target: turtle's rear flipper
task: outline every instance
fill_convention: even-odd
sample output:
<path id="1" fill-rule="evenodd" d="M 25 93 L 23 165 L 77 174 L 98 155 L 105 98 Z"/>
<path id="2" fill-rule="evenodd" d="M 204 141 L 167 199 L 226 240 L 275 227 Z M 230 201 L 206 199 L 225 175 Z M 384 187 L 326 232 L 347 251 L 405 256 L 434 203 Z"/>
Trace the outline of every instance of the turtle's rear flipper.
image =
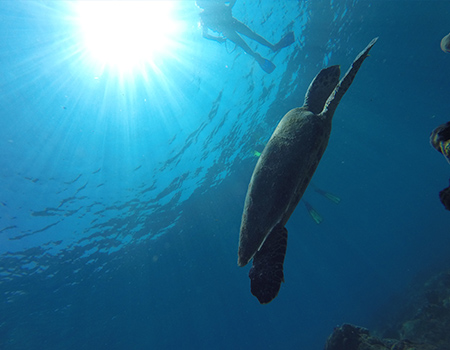
<path id="1" fill-rule="evenodd" d="M 287 244 L 287 229 L 279 224 L 274 227 L 261 248 L 255 255 L 253 259 L 253 265 L 249 272 L 249 276 L 251 280 L 251 293 L 258 299 L 261 304 L 266 304 L 273 300 L 277 295 L 284 280 L 283 267 Z"/>

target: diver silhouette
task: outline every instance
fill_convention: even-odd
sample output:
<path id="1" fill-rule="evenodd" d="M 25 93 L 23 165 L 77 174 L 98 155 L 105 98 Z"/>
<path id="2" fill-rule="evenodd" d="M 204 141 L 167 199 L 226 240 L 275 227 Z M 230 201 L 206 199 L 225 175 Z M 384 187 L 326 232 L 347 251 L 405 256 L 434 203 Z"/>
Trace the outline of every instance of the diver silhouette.
<path id="1" fill-rule="evenodd" d="M 432 132 L 430 136 L 430 142 L 433 147 L 440 153 L 444 156 L 448 163 L 450 164 L 450 121 L 435 128 Z M 440 201 L 446 209 L 450 211 L 450 186 L 439 192 Z"/>
<path id="2" fill-rule="evenodd" d="M 225 0 L 197 0 L 196 5 L 203 10 L 200 12 L 200 21 L 202 28 L 204 38 L 222 43 L 226 42 L 227 39 L 243 49 L 247 53 L 253 57 L 265 72 L 272 73 L 276 66 L 269 60 L 254 52 L 242 38 L 239 33 L 269 48 L 275 52 L 292 44 L 295 40 L 294 33 L 289 31 L 276 45 L 271 43 L 261 36 L 253 31 L 246 25 L 232 16 L 232 8 L 237 0 L 223 1 Z M 209 30 L 223 34 L 220 36 L 216 36 L 209 34 Z"/>

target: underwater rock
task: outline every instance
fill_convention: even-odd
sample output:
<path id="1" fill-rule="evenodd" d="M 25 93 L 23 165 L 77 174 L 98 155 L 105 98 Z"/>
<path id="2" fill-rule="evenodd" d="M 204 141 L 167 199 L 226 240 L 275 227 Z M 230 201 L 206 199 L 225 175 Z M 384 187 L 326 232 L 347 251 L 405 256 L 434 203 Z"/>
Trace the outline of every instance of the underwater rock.
<path id="1" fill-rule="evenodd" d="M 443 52 L 450 53 L 450 32 L 449 34 L 442 38 L 440 45 Z"/>
<path id="2" fill-rule="evenodd" d="M 428 344 L 424 344 L 414 343 L 408 340 L 392 340 L 390 339 L 382 340 L 370 335 L 370 333 L 367 329 L 349 324 L 344 324 L 340 327 L 337 327 L 327 340 L 324 350 L 441 350 L 435 346 Z"/>
<path id="3" fill-rule="evenodd" d="M 334 331 L 328 339 L 325 346 L 325 350 L 349 350 L 370 349 L 385 350 L 384 344 L 378 341 L 374 344 L 370 344 L 370 339 L 372 338 L 368 330 L 364 328 L 348 324 L 344 324 L 340 327 L 336 327 Z M 368 347 L 368 345 L 373 345 L 378 347 Z"/>

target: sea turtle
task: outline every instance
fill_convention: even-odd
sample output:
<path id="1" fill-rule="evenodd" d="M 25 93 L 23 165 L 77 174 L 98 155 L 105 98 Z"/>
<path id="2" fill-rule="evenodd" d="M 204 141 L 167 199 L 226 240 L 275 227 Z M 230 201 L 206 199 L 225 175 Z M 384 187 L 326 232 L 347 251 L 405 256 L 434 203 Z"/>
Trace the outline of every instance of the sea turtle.
<path id="1" fill-rule="evenodd" d="M 254 170 L 249 186 L 245 201 L 240 231 L 238 255 L 238 266 L 245 266 L 253 257 L 253 265 L 249 273 L 251 281 L 251 291 L 263 305 L 275 298 L 284 279 L 283 266 L 287 242 L 287 232 L 285 225 L 299 202 L 311 179 L 327 146 L 331 130 L 332 117 L 341 99 L 351 84 L 357 72 L 377 39 L 376 37 L 357 57 L 341 81 L 339 83 L 340 67 L 336 65 L 321 70 L 311 83 L 305 96 L 304 105 L 288 112 L 281 120 L 260 156 Z"/>

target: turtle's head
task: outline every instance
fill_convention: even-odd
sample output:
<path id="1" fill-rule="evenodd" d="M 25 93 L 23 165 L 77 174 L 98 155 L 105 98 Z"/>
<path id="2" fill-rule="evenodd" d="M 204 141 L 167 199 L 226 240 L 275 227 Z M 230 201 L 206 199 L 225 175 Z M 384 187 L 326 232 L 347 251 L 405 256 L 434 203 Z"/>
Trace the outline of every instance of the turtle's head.
<path id="1" fill-rule="evenodd" d="M 335 88 L 339 81 L 340 71 L 340 67 L 336 65 L 321 70 L 313 80 L 310 85 L 305 96 L 304 106 L 303 107 L 315 114 L 319 114 L 323 109 L 326 102 L 332 92 Z"/>

